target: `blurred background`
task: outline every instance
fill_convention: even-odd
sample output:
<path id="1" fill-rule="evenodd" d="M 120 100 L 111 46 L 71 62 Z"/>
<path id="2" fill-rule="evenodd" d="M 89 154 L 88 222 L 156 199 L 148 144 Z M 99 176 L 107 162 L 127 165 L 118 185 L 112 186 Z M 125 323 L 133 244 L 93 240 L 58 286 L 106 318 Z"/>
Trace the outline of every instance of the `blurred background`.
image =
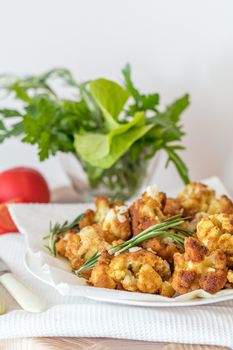
<path id="1" fill-rule="evenodd" d="M 168 0 L 84 0 L 9 0 L 1 1 L 0 20 L 1 47 L 0 54 L 0 73 L 36 74 L 57 66 L 63 66 L 71 70 L 78 81 L 103 76 L 121 81 L 120 70 L 128 62 L 132 64 L 134 81 L 144 92 L 156 91 L 160 92 L 164 106 L 187 92 L 191 94 L 191 105 L 183 117 L 186 132 L 185 143 L 187 150 L 182 154 L 189 167 L 192 180 L 199 180 L 214 175 L 219 176 L 233 195 L 233 140 L 232 136 L 233 124 L 233 20 L 233 2 L 229 0 L 197 0 L 193 1 L 179 0 L 174 1 Z M 37 160 L 37 150 L 30 145 L 22 144 L 19 140 L 11 139 L 0 145 L 0 170 L 17 165 L 33 166 L 42 171 L 52 188 L 69 183 L 57 158 L 51 158 L 41 163 Z M 164 170 L 165 156 L 161 155 L 159 166 L 155 173 L 155 181 L 162 190 L 168 190 L 182 183 L 171 164 L 168 170 Z"/>

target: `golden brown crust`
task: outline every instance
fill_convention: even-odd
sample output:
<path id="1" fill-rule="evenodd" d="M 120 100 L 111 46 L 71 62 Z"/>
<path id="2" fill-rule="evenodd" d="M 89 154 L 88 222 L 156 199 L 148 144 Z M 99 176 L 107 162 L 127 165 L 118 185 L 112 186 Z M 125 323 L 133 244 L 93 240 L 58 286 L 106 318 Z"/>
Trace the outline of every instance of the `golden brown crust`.
<path id="1" fill-rule="evenodd" d="M 161 286 L 159 290 L 159 294 L 162 296 L 168 297 L 170 298 L 175 294 L 175 290 L 173 288 L 170 282 L 168 281 L 163 281 Z"/>
<path id="2" fill-rule="evenodd" d="M 187 259 L 193 262 L 198 262 L 202 261 L 205 257 L 208 251 L 206 247 L 199 243 L 199 241 L 191 238 L 192 239 L 186 239 L 184 244 L 185 252 Z"/>
<path id="3" fill-rule="evenodd" d="M 232 265 L 233 247 L 233 214 L 216 214 L 206 217 L 201 220 L 197 226 L 197 236 L 200 241 L 210 250 L 208 251 L 213 251 L 220 248 L 224 251 L 227 257 L 228 265 Z"/>
<path id="4" fill-rule="evenodd" d="M 62 237 L 56 242 L 55 247 L 56 253 L 60 255 L 61 257 L 65 257 L 66 251 L 66 249 L 67 241 Z"/>
<path id="5" fill-rule="evenodd" d="M 228 214 L 233 214 L 233 204 L 231 200 L 225 195 L 222 195 L 218 200 L 214 200 L 210 205 L 208 210 L 208 214 L 212 215 L 213 214 L 225 213 Z"/>
<path id="6" fill-rule="evenodd" d="M 103 230 L 108 232 L 113 238 L 113 240 L 119 239 L 126 240 L 130 238 L 131 236 L 131 229 L 129 212 L 127 206 L 123 204 L 119 205 L 118 204 L 114 204 L 109 210 L 105 218 L 102 222 L 102 226 Z"/>
<path id="7" fill-rule="evenodd" d="M 100 196 L 95 199 L 96 210 L 95 214 L 92 210 L 87 211 L 84 218 L 81 222 L 81 228 L 89 222 L 91 224 L 98 223 L 104 232 L 105 240 L 109 243 L 115 240 L 119 239 L 126 240 L 130 238 L 132 234 L 131 233 L 131 228 L 129 212 L 127 206 L 122 201 L 118 201 L 112 204 L 109 201 L 106 196 Z"/>
<path id="8" fill-rule="evenodd" d="M 177 245 L 172 242 L 166 243 L 166 240 L 162 238 L 153 238 L 141 244 L 144 249 L 148 249 L 151 250 L 163 259 L 167 260 L 170 263 L 172 263 L 174 254 L 179 251 Z"/>
<path id="9" fill-rule="evenodd" d="M 226 276 L 226 271 L 218 270 L 220 271 L 206 273 L 206 274 L 201 275 L 199 282 L 201 288 L 207 292 L 211 294 L 217 293 L 217 292 L 223 288 L 225 284 L 227 279 Z"/>
<path id="10" fill-rule="evenodd" d="M 92 225 L 95 221 L 95 214 L 93 210 L 89 209 L 85 212 L 83 219 L 80 221 L 79 226 L 80 229 L 84 228 L 86 226 Z"/>
<path id="11" fill-rule="evenodd" d="M 71 231 L 67 231 L 58 241 L 55 245 L 56 253 L 63 257 L 65 257 L 71 260 L 72 258 L 76 256 L 76 252 L 78 248 L 79 250 L 80 244 L 80 239 L 76 232 Z"/>
<path id="12" fill-rule="evenodd" d="M 104 234 L 101 228 L 98 224 L 96 224 L 89 226 L 85 226 L 79 233 L 67 232 L 56 244 L 56 250 L 58 254 L 74 262 L 71 264 L 78 266 L 80 260 L 72 260 L 77 258 L 84 262 L 88 259 L 98 250 L 108 249 L 112 246 L 106 242 L 104 238 Z"/>
<path id="13" fill-rule="evenodd" d="M 172 286 L 176 292 L 180 293 L 178 294 L 183 294 L 199 289 L 199 286 L 197 274 L 195 271 L 181 270 L 182 271 L 178 271 L 174 272 L 172 282 Z"/>
<path id="14" fill-rule="evenodd" d="M 166 197 L 165 205 L 163 211 L 165 217 L 170 217 L 178 214 L 182 214 L 183 213 L 183 209 L 180 204 L 178 200 L 173 198 L 169 198 L 171 197 L 167 198 Z"/>
<path id="15" fill-rule="evenodd" d="M 198 212 L 207 212 L 210 204 L 215 198 L 215 191 L 211 189 L 207 186 L 201 183 L 190 183 L 184 188 L 182 192 L 180 192 L 177 199 L 179 203 L 184 210 L 184 215 L 193 217 Z"/>
<path id="16" fill-rule="evenodd" d="M 215 191 L 211 189 L 207 186 L 201 183 L 189 183 L 179 194 L 177 200 L 178 202 L 184 210 L 184 215 L 193 217 L 198 213 L 202 212 L 210 214 L 210 215 L 222 213 L 231 214 L 233 213 L 233 203 L 226 195 L 222 195 L 219 199 L 216 198 Z"/>
<path id="17" fill-rule="evenodd" d="M 147 228 L 151 226 L 160 222 L 165 219 L 163 212 L 166 200 L 166 196 L 163 192 L 159 192 L 157 196 L 154 199 L 145 192 L 139 199 L 132 204 L 129 210 L 130 212 L 132 224 L 132 231 L 133 235 L 136 235 Z"/>
<path id="18" fill-rule="evenodd" d="M 91 258 L 96 251 L 101 251 L 104 249 L 109 249 L 110 245 L 105 241 L 102 229 L 99 224 L 94 224 L 96 225 L 88 226 L 84 227 L 79 233 L 80 241 L 80 247 L 77 253 L 79 257 L 80 256 L 86 259 L 87 259 Z"/>
<path id="19" fill-rule="evenodd" d="M 200 288 L 210 293 L 215 293 L 225 286 L 227 274 L 226 261 L 226 257 L 223 251 L 219 249 L 213 252 L 209 252 L 204 245 L 195 238 L 190 237 L 185 239 L 185 254 L 176 253 L 174 256 L 174 267 L 175 269 L 172 278 L 172 286 L 178 293 L 182 294 L 187 293 Z"/>
<path id="20" fill-rule="evenodd" d="M 112 256 L 111 256 L 106 252 L 108 251 L 103 251 L 101 256 L 96 266 L 92 271 L 91 273 L 90 280 L 89 280 L 92 285 L 99 288 L 105 288 L 114 289 L 118 286 L 117 285 L 114 280 L 110 277 L 109 270 L 109 264 L 111 260 Z"/>
<path id="21" fill-rule="evenodd" d="M 164 280 L 169 280 L 171 274 L 168 263 L 152 253 L 144 250 L 140 250 L 136 252 L 120 254 L 110 259 L 102 256 L 96 267 L 93 269 L 91 277 L 91 283 L 95 286 L 106 288 L 111 284 L 112 288 L 117 289 L 124 289 L 130 291 L 139 291 L 145 293 L 159 293 L 160 289 L 164 294 L 171 295 L 171 287 L 165 286 L 161 289 Z M 101 273 L 105 277 L 100 277 Z"/>

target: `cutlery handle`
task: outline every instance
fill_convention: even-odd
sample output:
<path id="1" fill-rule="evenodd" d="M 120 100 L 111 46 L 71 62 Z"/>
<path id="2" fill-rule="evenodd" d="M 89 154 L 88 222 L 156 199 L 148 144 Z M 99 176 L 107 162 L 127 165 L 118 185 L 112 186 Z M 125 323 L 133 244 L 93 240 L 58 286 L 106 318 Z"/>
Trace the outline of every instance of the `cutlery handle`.
<path id="1" fill-rule="evenodd" d="M 0 281 L 3 285 L 8 291 L 11 295 L 24 310 L 31 312 L 41 312 L 45 310 L 46 309 L 46 305 L 42 299 L 38 297 L 35 293 L 25 286 L 19 281 L 16 278 L 12 273 L 6 273 L 1 276 L 0 277 Z"/>

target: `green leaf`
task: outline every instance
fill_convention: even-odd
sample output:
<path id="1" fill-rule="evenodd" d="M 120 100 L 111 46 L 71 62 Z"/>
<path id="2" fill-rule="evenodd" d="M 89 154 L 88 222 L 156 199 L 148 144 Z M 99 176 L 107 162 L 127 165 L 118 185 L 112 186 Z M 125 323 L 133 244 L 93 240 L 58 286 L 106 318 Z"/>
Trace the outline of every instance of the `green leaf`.
<path id="1" fill-rule="evenodd" d="M 103 123 L 102 114 L 101 110 L 95 100 L 91 94 L 88 90 L 88 86 L 89 82 L 85 82 L 80 85 L 80 95 L 83 100 L 85 103 L 93 119 L 97 121 L 100 125 L 101 124 Z"/>
<path id="2" fill-rule="evenodd" d="M 11 88 L 15 93 L 17 98 L 27 103 L 33 102 L 32 101 L 32 100 L 26 92 L 24 88 L 22 87 L 21 86 L 19 82 L 15 82 L 12 86 Z"/>
<path id="3" fill-rule="evenodd" d="M 62 126 L 72 129 L 73 127 L 73 130 L 82 127 L 88 130 L 92 129 L 97 127 L 97 122 L 92 116 L 90 111 L 87 107 L 86 103 L 83 101 L 64 101 L 63 106 L 64 111 L 63 112 L 64 116 L 61 120 Z"/>
<path id="4" fill-rule="evenodd" d="M 23 142 L 38 145 L 40 160 L 46 159 L 50 154 L 54 155 L 58 151 L 69 152 L 74 151 L 73 142 L 73 133 L 80 129 L 80 114 L 78 117 L 78 111 L 81 106 L 66 104 L 66 113 L 60 104 L 44 97 L 34 100 L 35 101 L 26 107 L 27 114 L 24 117 L 24 131 L 26 135 L 23 139 Z M 83 119 L 84 115 L 82 115 Z"/>
<path id="5" fill-rule="evenodd" d="M 188 107 L 190 103 L 189 100 L 189 95 L 185 94 L 187 95 L 185 95 L 179 99 L 178 99 L 170 105 L 169 105 L 165 111 L 165 112 L 159 114 L 159 117 L 162 118 L 166 118 L 171 121 L 171 122 L 176 123 L 179 121 L 181 113 Z"/>
<path id="6" fill-rule="evenodd" d="M 89 133 L 80 134 L 76 134 L 75 137 L 75 148 L 77 152 L 81 157 L 83 160 L 88 162 L 93 165 L 96 165 L 96 163 L 100 159 L 105 157 L 109 154 L 110 150 L 110 142 L 109 136 L 108 134 L 104 134 L 94 133 L 89 132 Z"/>
<path id="7" fill-rule="evenodd" d="M 6 128 L 3 122 L 0 120 L 0 131 L 3 130 L 4 130 L 5 132 Z"/>
<path id="8" fill-rule="evenodd" d="M 127 113 L 132 116 L 133 115 L 137 112 L 139 111 L 143 111 L 145 112 L 149 110 L 156 111 L 156 107 L 159 103 L 160 97 L 158 93 L 148 94 L 140 94 L 140 93 L 135 87 L 132 81 L 131 74 L 131 68 L 129 64 L 128 64 L 123 68 L 122 72 L 124 79 L 124 84 L 127 90 L 134 99 L 136 103 L 129 105 Z"/>
<path id="9" fill-rule="evenodd" d="M 155 110 L 155 108 L 158 104 L 160 99 L 160 97 L 158 93 L 154 93 L 154 94 L 143 95 L 141 96 L 142 104 L 142 108 L 144 111 L 149 110 Z"/>
<path id="10" fill-rule="evenodd" d="M 118 84 L 112 81 L 105 79 L 98 79 L 90 82 L 90 91 L 96 102 L 99 106 L 102 111 L 106 121 L 108 129 L 110 130 L 118 127 L 118 117 L 124 106 L 129 96 L 128 92 L 124 89 Z"/>
<path id="11" fill-rule="evenodd" d="M 119 135 L 115 137 L 113 143 L 112 141 L 111 151 L 109 155 L 104 159 L 101 162 L 101 167 L 104 168 L 109 168 L 130 148 L 132 144 L 143 136 L 149 131 L 152 126 L 153 125 L 145 125 L 145 126 L 137 128 L 136 127 L 131 129 L 127 132 L 122 135 Z M 97 165 L 95 166 L 98 166 L 98 162 Z"/>
<path id="12" fill-rule="evenodd" d="M 132 81 L 131 76 L 131 68 L 130 64 L 126 64 L 126 66 L 122 69 L 122 73 L 124 78 L 124 84 L 127 90 L 134 99 L 138 102 L 140 100 L 141 96 L 139 92 L 135 87 Z"/>
<path id="13" fill-rule="evenodd" d="M 150 130 L 153 125 L 145 125 L 145 117 L 143 112 L 137 113 L 132 121 L 126 124 L 121 125 L 121 126 L 107 134 L 92 133 L 78 134 L 75 135 L 75 148 L 80 157 L 85 161 L 92 165 L 103 169 L 107 169 L 111 167 L 130 147 L 135 141 L 139 139 L 143 136 Z"/>
<path id="14" fill-rule="evenodd" d="M 23 115 L 18 111 L 13 109 L 0 109 L 0 115 L 1 115 L 6 118 L 21 116 Z"/>

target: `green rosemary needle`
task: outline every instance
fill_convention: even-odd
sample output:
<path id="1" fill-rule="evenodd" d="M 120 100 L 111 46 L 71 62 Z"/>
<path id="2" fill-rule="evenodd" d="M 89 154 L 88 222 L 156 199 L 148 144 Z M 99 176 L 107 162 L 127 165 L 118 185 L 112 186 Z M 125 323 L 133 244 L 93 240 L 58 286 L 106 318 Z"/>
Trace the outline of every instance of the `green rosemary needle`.
<path id="1" fill-rule="evenodd" d="M 192 236 L 194 233 L 187 229 L 179 226 L 187 219 L 185 218 L 181 218 L 181 214 L 178 214 L 146 229 L 136 236 L 133 237 L 127 241 L 110 248 L 108 251 L 109 254 L 118 254 L 123 253 L 127 251 L 131 248 L 136 246 L 143 242 L 144 242 L 152 238 L 158 237 L 165 238 L 170 238 L 179 246 L 183 247 L 185 237 Z M 101 251 L 96 251 L 93 256 L 89 259 L 78 269 L 73 271 L 76 275 L 80 276 L 83 271 L 88 270 L 94 268 L 101 254 Z M 169 230 L 174 230 L 182 232 L 182 234 L 175 233 Z"/>
<path id="2" fill-rule="evenodd" d="M 50 227 L 49 234 L 43 238 L 44 240 L 47 239 L 48 241 L 48 245 L 45 245 L 46 249 L 48 250 L 51 255 L 56 256 L 56 252 L 55 245 L 60 235 L 61 235 L 67 231 L 75 228 L 79 226 L 79 224 L 82 219 L 84 215 L 85 214 L 80 214 L 79 216 L 75 218 L 72 222 L 65 221 L 63 224 L 55 223 L 53 226 L 51 222 L 50 223 Z"/>

